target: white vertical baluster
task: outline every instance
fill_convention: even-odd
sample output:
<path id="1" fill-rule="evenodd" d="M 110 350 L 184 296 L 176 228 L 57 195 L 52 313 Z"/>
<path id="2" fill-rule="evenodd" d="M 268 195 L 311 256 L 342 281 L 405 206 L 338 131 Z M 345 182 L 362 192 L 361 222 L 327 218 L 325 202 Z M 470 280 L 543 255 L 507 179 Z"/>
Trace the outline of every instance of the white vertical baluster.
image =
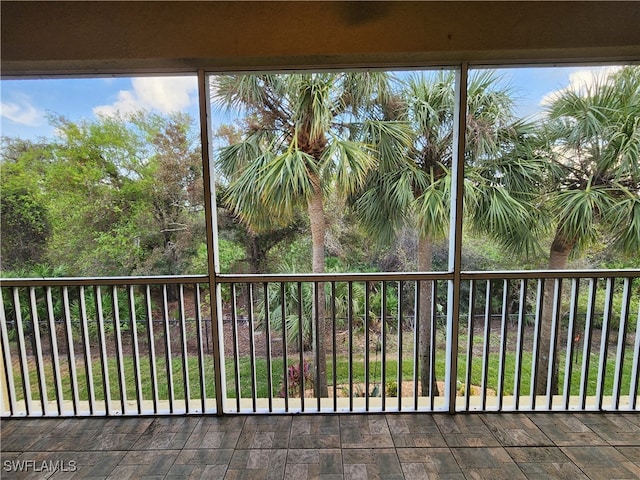
<path id="1" fill-rule="evenodd" d="M 520 289 L 518 311 L 518 327 L 516 345 L 515 373 L 514 378 L 514 409 L 519 411 L 522 375 L 523 340 L 526 309 L 526 294 L 528 287 L 527 279 L 520 279 Z"/>
<path id="2" fill-rule="evenodd" d="M 619 325 L 614 378 L 613 388 L 612 403 L 611 408 L 618 411 L 619 404 L 625 354 L 626 338 L 627 326 L 631 293 L 631 278 L 625 278 L 624 281 Z"/>
<path id="3" fill-rule="evenodd" d="M 68 363 L 69 367 L 71 388 L 73 404 L 73 411 L 74 415 L 78 415 L 80 406 L 78 381 L 77 372 L 73 334 L 73 329 L 71 321 L 68 287 L 64 286 L 62 289 L 62 297 L 65 322 L 65 326 L 68 356 Z"/>
<path id="4" fill-rule="evenodd" d="M 188 353 L 186 331 L 186 320 L 184 296 L 184 285 L 179 283 L 179 319 L 181 335 L 182 370 L 183 376 L 183 382 L 185 406 L 185 413 L 190 413 L 190 399 L 191 395 L 190 386 L 188 359 Z"/>
<path id="5" fill-rule="evenodd" d="M 102 305 L 102 299 L 101 288 L 98 284 L 95 288 L 95 299 L 97 319 L 99 344 L 100 348 L 103 388 L 105 399 L 105 409 L 108 416 L 112 414 L 111 405 L 111 399 L 110 382 L 108 366 L 108 359 L 106 347 L 104 320 L 104 315 Z"/>
<path id="6" fill-rule="evenodd" d="M 63 406 L 64 404 L 60 365 L 59 354 L 57 342 L 57 337 L 53 307 L 51 287 L 47 286 L 45 290 L 46 301 L 49 324 L 50 341 L 52 358 L 55 388 L 58 411 L 58 415 L 63 415 Z"/>
<path id="7" fill-rule="evenodd" d="M 158 386 L 157 369 L 155 347 L 155 339 L 153 321 L 153 315 L 151 305 L 151 297 L 150 286 L 146 284 L 145 296 L 146 312 L 148 321 L 147 324 L 147 333 L 149 353 L 150 370 L 152 393 L 153 409 L 153 413 L 158 413 L 159 396 L 158 391 Z"/>
<path id="8" fill-rule="evenodd" d="M 48 415 L 48 401 L 46 379 L 44 367 L 44 361 L 42 349 L 41 339 L 37 309 L 37 303 L 35 293 L 35 287 L 29 287 L 30 302 L 31 310 L 31 317 L 33 330 L 32 334 L 34 339 L 35 347 L 36 369 L 38 378 L 38 382 L 40 394 L 40 401 L 43 415 Z"/>
<path id="9" fill-rule="evenodd" d="M 128 294 L 130 318 L 130 325 L 132 340 L 132 346 L 134 378 L 136 393 L 137 414 L 142 415 L 142 388 L 140 362 L 140 356 L 138 340 L 136 311 L 135 298 L 135 291 L 133 285 L 128 285 Z"/>
<path id="10" fill-rule="evenodd" d="M 571 395 L 571 385 L 573 365 L 572 361 L 574 353 L 575 326 L 577 319 L 577 310 L 579 286 L 579 279 L 573 278 L 572 281 L 570 307 L 565 361 L 565 367 L 563 393 L 563 399 L 564 409 L 568 411 Z"/>
<path id="11" fill-rule="evenodd" d="M 631 377 L 629 393 L 629 399 L 628 406 L 630 410 L 637 410 L 637 399 L 640 376 L 640 306 L 639 304 L 636 320 L 636 333 L 635 337 L 633 358 L 631 372 Z"/>
<path id="12" fill-rule="evenodd" d="M 175 399 L 172 363 L 171 339 L 169 317 L 167 291 L 167 285 L 163 283 L 162 290 L 162 301 L 163 321 L 165 345 L 165 366 L 168 391 L 169 413 L 174 414 Z"/>
<path id="13" fill-rule="evenodd" d="M 127 396 L 126 393 L 126 383 L 124 371 L 124 365 L 122 353 L 123 350 L 122 345 L 122 338 L 120 325 L 119 306 L 117 290 L 117 286 L 113 285 L 111 289 L 112 295 L 113 320 L 114 324 L 114 330 L 116 346 L 116 356 L 118 375 L 118 379 L 120 394 L 121 413 L 125 415 L 126 411 Z"/>
<path id="14" fill-rule="evenodd" d="M 606 371 L 608 358 L 608 344 L 610 327 L 613 305 L 613 278 L 607 278 L 603 321 L 602 325 L 599 358 L 598 374 L 596 388 L 596 398 L 598 410 L 601 410 L 604 396 L 604 387 L 606 376 Z"/>
<path id="15" fill-rule="evenodd" d="M 5 371 L 0 372 L 0 375 L 5 375 L 6 370 L 6 382 L 4 381 L 0 382 L 3 388 L 7 389 L 3 395 L 3 407 L 2 411 L 4 414 L 6 406 L 9 408 L 9 412 L 12 416 L 17 414 L 17 404 L 14 377 L 13 366 L 11 356 L 6 315 L 2 293 L 2 289 L 0 287 L 0 326 L 2 337 L 2 363 L 3 361 Z M 5 406 L 5 399 L 8 400 L 8 405 Z"/>

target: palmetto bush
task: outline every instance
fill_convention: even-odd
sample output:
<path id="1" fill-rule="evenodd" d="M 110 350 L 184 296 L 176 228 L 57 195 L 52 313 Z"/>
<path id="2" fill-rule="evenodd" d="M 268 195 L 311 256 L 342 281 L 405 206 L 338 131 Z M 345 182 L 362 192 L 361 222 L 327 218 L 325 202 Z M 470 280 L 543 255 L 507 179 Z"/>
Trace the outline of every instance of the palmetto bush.
<path id="1" fill-rule="evenodd" d="M 264 295 L 257 303 L 257 327 L 263 329 L 267 311 L 272 335 L 283 332 L 283 320 L 289 346 L 296 349 L 300 347 L 301 341 L 304 351 L 312 348 L 313 337 L 312 310 L 314 299 L 314 284 L 286 282 L 282 284 L 272 284 L 267 289 L 266 302 Z M 365 327 L 366 289 L 364 282 L 334 282 L 321 284 L 325 291 L 325 312 L 329 319 L 335 319 L 335 329 L 349 328 L 348 322 L 351 317 L 351 330 L 363 332 Z M 382 290 L 379 283 L 370 286 L 369 299 L 369 328 L 379 328 L 382 311 Z M 387 290 L 387 299 L 385 305 L 385 318 L 395 318 L 398 308 L 398 299 L 396 286 L 390 286 Z"/>
<path id="2" fill-rule="evenodd" d="M 114 308 L 113 296 L 110 290 L 101 289 L 99 306 L 96 300 L 96 289 L 84 289 L 84 308 L 80 298 L 81 292 L 77 293 L 69 308 L 72 325 L 77 336 L 82 334 L 81 325 L 82 319 L 85 318 L 90 341 L 98 340 L 99 318 L 98 306 L 100 307 L 103 323 L 104 333 L 109 334 L 114 332 L 114 321 L 116 317 L 116 312 Z M 118 291 L 117 300 L 117 316 L 121 332 L 129 331 L 131 325 L 131 313 L 128 295 L 124 292 Z M 143 331 L 148 320 L 143 296 L 135 294 L 135 308 L 134 313 L 138 332 Z"/>

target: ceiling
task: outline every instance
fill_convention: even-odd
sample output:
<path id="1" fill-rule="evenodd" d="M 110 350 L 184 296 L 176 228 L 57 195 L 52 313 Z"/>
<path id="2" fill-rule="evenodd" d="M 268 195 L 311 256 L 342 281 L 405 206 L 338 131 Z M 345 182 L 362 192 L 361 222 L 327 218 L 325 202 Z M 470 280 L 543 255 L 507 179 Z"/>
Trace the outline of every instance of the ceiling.
<path id="1" fill-rule="evenodd" d="M 318 68 L 414 67 L 468 62 L 472 64 L 518 64 L 640 61 L 640 2 L 577 1 L 561 2 L 550 1 L 528 2 L 497 1 L 445 2 L 360 1 L 342 2 L 195 2 L 185 1 L 103 2 L 3 1 L 1 5 L 1 64 L 3 76 L 94 75 L 98 74 L 184 72 L 205 69 L 213 71 Z"/>

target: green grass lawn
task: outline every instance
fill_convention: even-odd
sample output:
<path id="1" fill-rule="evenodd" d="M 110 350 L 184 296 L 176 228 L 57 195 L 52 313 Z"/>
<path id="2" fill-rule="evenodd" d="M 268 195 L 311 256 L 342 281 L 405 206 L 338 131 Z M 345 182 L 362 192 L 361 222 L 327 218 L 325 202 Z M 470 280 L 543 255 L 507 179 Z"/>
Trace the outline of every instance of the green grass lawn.
<path id="1" fill-rule="evenodd" d="M 252 380 L 251 364 L 247 356 L 239 361 L 240 392 L 242 398 L 252 398 Z M 256 397 L 268 397 L 267 363 L 265 359 L 257 359 L 255 365 Z M 182 360 L 176 357 L 171 364 L 175 399 L 185 399 L 185 385 Z M 190 397 L 195 400 L 202 395 L 197 357 L 188 358 L 188 376 L 190 388 Z M 151 400 L 153 395 L 149 358 L 141 357 L 139 362 L 143 400 Z M 506 396 L 514 393 L 515 363 L 515 353 L 508 353 L 505 358 L 503 391 Z M 168 375 L 164 358 L 158 358 L 156 362 L 158 398 L 162 400 L 168 399 Z M 132 358 L 124 358 L 123 366 L 127 400 L 136 400 L 134 365 Z M 107 363 L 111 400 L 121 399 L 118 378 L 118 366 L 115 358 L 109 358 Z M 276 358 L 271 362 L 272 378 L 272 396 L 279 397 L 283 382 L 283 358 Z M 102 375 L 102 365 L 100 359 L 92 362 L 94 397 L 99 401 L 105 398 Z M 499 355 L 491 354 L 489 362 L 486 387 L 494 392 L 498 389 L 499 369 Z M 531 371 L 531 354 L 525 353 L 522 360 L 520 395 L 529 395 Z M 338 357 L 336 363 L 336 384 L 342 389 L 349 384 L 349 365 L 346 357 Z M 213 359 L 208 355 L 204 360 L 205 380 L 204 387 L 207 398 L 214 397 Z M 398 367 L 397 359 L 389 358 L 386 362 L 386 375 L 387 395 L 392 395 L 393 383 L 398 381 L 397 371 Z M 86 370 L 82 364 L 77 363 L 78 395 L 81 401 L 89 398 Z M 623 365 L 622 394 L 628 394 L 631 374 L 632 351 L 627 349 Z M 588 395 L 595 395 L 599 357 L 592 354 L 590 365 L 588 383 Z M 53 368 L 49 360 L 44 367 L 48 401 L 56 399 Z M 226 371 L 227 397 L 236 398 L 234 367 L 232 360 L 226 360 Z M 365 383 L 364 359 L 354 358 L 352 366 L 352 380 L 355 385 Z M 369 362 L 369 389 L 381 384 L 381 361 Z M 615 358 L 611 355 L 607 361 L 604 395 L 612 394 Z M 582 359 L 578 357 L 577 364 L 573 365 L 571 384 L 571 395 L 579 395 Z M 63 399 L 72 400 L 71 381 L 65 361 L 61 379 Z M 474 358 L 472 365 L 472 384 L 480 386 L 482 382 L 482 358 Z M 40 400 L 38 377 L 35 368 L 30 368 L 31 395 L 34 400 Z M 402 362 L 402 381 L 411 380 L 413 373 L 413 361 L 405 358 Z M 24 398 L 19 366 L 15 363 L 13 367 L 18 400 Z M 458 381 L 464 383 L 466 368 L 465 360 L 461 354 L 458 365 Z M 444 380 L 444 357 L 436 360 L 436 375 L 439 380 Z M 562 394 L 565 372 L 564 355 L 560 367 L 560 389 Z M 328 369 L 328 384 L 333 384 L 333 365 L 329 360 Z M 297 364 L 298 360 L 290 360 L 288 365 Z M 407 396 L 413 393 L 404 389 L 403 394 Z"/>

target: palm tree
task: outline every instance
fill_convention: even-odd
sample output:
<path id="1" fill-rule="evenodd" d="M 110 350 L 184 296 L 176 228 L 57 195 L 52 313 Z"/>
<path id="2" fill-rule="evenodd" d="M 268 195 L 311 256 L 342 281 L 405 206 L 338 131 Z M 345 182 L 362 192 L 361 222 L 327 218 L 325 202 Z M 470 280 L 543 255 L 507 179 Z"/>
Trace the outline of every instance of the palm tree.
<path id="1" fill-rule="evenodd" d="M 551 161 L 549 171 L 549 192 L 544 199 L 552 224 L 553 239 L 549 256 L 549 269 L 566 269 L 570 255 L 577 255 L 596 239 L 601 239 L 623 252 L 639 252 L 640 246 L 640 66 L 628 66 L 606 77 L 595 78 L 593 84 L 585 84 L 579 89 L 566 89 L 557 94 L 546 107 L 544 129 L 548 142 L 547 154 Z M 541 324 L 541 344 L 543 348 L 537 367 L 536 394 L 545 394 L 547 390 L 550 346 L 552 336 L 553 292 L 550 282 L 546 287 Z M 551 394 L 558 394 L 557 364 L 552 371 Z"/>
<path id="2" fill-rule="evenodd" d="M 325 196 L 333 187 L 346 196 L 361 188 L 370 170 L 377 166 L 380 151 L 385 149 L 383 143 L 391 138 L 408 143 L 406 130 L 400 122 L 383 121 L 383 111 L 389 100 L 389 76 L 383 73 L 319 73 L 311 74 L 231 75 L 213 77 L 214 102 L 221 107 L 240 110 L 245 114 L 243 139 L 219 150 L 218 160 L 219 168 L 228 180 L 227 197 L 236 214 L 257 231 L 288 222 L 297 209 L 306 208 L 309 220 L 312 240 L 312 271 L 321 274 L 325 268 L 325 237 L 326 231 Z M 319 284 L 315 293 L 313 319 L 317 321 L 315 331 L 318 336 L 316 356 L 318 360 L 316 394 L 327 397 L 326 364 L 325 294 L 323 285 Z"/>
<path id="3" fill-rule="evenodd" d="M 419 74 L 408 77 L 402 93 L 403 107 L 398 118 L 410 122 L 415 135 L 413 145 L 402 155 L 390 155 L 381 159 L 379 168 L 372 171 L 364 193 L 355 201 L 356 210 L 369 230 L 385 241 L 392 240 L 401 227 L 408 225 L 414 228 L 418 237 L 417 252 L 417 267 L 420 272 L 432 271 L 432 247 L 434 241 L 444 238 L 448 233 L 454 125 L 454 75 L 451 71 L 432 75 Z M 531 126 L 514 118 L 513 102 L 508 90 L 497 86 L 499 78 L 491 71 L 482 71 L 471 77 L 468 88 L 466 148 L 465 212 L 472 228 L 497 238 L 513 250 L 530 251 L 534 248 L 535 210 L 526 206 L 533 198 L 531 191 L 539 182 L 541 170 L 536 162 L 530 162 L 527 138 Z M 423 281 L 420 288 L 419 368 L 422 395 L 438 394 L 435 376 L 431 376 L 431 329 L 432 295 L 431 282 Z"/>

